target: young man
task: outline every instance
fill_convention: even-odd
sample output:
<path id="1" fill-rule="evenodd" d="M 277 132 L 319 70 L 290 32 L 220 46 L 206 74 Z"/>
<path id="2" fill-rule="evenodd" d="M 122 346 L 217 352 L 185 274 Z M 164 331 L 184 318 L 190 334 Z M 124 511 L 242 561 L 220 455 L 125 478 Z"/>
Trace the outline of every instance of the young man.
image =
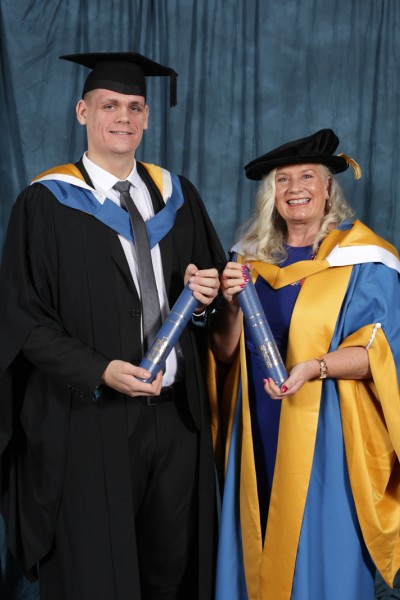
<path id="1" fill-rule="evenodd" d="M 157 167 L 140 163 L 134 157 L 148 123 L 145 75 L 167 75 L 174 79 L 177 73 L 135 53 L 70 55 L 63 58 L 91 68 L 76 109 L 78 122 L 86 128 L 88 150 L 76 165 L 62 165 L 39 176 L 19 197 L 12 212 L 4 253 L 1 277 L 1 318 L 0 372 L 2 473 L 0 491 L 11 549 L 28 576 L 39 576 L 41 600 L 203 600 L 212 598 L 214 534 L 214 476 L 207 404 L 200 352 L 205 330 L 190 323 L 153 383 L 142 382 L 149 374 L 138 365 L 160 321 L 164 319 L 188 280 L 199 305 L 195 312 L 205 313 L 219 291 L 218 273 L 226 259 L 201 200 L 191 182 Z M 135 206 L 145 221 L 148 235 L 142 244 L 135 228 Z M 150 293 L 146 281 L 149 268 L 155 291 Z M 141 254 L 149 238 L 151 259 Z"/>

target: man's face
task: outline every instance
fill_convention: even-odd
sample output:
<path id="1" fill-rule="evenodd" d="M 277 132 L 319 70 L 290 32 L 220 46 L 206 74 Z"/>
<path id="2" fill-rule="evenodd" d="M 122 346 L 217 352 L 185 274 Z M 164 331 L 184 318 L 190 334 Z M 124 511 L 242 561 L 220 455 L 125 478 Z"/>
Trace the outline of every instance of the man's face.
<path id="1" fill-rule="evenodd" d="M 104 89 L 96 89 L 86 94 L 84 99 L 78 102 L 76 110 L 79 123 L 86 126 L 88 143 L 88 157 L 99 166 L 106 168 L 109 161 L 113 161 L 119 156 L 133 159 L 135 152 L 141 141 L 143 132 L 148 126 L 148 107 L 143 96 L 127 95 Z"/>

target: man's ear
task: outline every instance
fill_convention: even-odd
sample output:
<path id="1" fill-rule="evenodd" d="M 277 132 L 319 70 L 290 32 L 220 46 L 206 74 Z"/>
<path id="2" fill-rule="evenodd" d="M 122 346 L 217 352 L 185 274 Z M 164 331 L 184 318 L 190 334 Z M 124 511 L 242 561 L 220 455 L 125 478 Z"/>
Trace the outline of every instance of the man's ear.
<path id="1" fill-rule="evenodd" d="M 76 109 L 76 113 L 77 119 L 80 124 L 84 126 L 86 125 L 87 111 L 87 106 L 85 100 L 81 99 L 77 102 Z"/>
<path id="2" fill-rule="evenodd" d="M 146 102 L 145 109 L 145 120 L 143 129 L 146 130 L 148 129 L 149 113 L 149 106 Z"/>

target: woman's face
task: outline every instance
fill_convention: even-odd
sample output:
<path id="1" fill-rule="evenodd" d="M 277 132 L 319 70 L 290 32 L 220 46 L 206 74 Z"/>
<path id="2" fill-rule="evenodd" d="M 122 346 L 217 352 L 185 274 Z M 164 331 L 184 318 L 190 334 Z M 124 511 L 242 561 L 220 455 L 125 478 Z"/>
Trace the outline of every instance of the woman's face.
<path id="1" fill-rule="evenodd" d="M 278 212 L 286 222 L 288 226 L 293 225 L 302 224 L 319 226 L 325 213 L 326 202 L 329 197 L 330 191 L 331 177 L 326 175 L 321 165 L 315 164 L 301 164 L 281 167 L 276 169 L 275 180 L 276 188 L 275 205 Z"/>

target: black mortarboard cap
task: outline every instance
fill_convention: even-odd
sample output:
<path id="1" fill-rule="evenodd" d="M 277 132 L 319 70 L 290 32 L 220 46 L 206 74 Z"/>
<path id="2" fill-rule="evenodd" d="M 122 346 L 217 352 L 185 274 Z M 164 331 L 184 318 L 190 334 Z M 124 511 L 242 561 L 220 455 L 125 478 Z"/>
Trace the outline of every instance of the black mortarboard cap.
<path id="1" fill-rule="evenodd" d="M 348 168 L 349 163 L 352 159 L 344 155 L 333 155 L 339 143 L 339 139 L 331 129 L 322 129 L 307 137 L 290 142 L 275 149 L 257 158 L 249 163 L 244 167 L 247 178 L 254 180 L 260 180 L 272 170 L 278 167 L 289 165 L 298 164 L 316 163 L 326 165 L 333 173 L 339 173 L 344 171 Z"/>
<path id="2" fill-rule="evenodd" d="M 100 53 L 90 53 L 65 55 L 58 57 L 86 67 L 92 69 L 85 82 L 82 95 L 92 90 L 101 88 L 129 95 L 138 95 L 146 97 L 146 76 L 168 76 L 170 80 L 170 105 L 174 107 L 177 103 L 176 90 L 177 73 L 171 68 L 162 65 L 135 52 L 102 52 Z"/>

